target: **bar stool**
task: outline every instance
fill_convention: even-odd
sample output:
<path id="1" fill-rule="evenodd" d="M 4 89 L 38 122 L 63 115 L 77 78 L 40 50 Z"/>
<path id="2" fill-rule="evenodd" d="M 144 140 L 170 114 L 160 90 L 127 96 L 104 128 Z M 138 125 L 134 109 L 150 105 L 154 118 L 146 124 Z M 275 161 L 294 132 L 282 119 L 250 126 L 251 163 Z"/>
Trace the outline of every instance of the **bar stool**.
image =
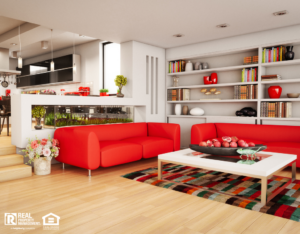
<path id="1" fill-rule="evenodd" d="M 11 99 L 7 100 L 0 101 L 0 136 L 4 126 L 5 121 L 6 119 L 7 127 L 7 136 L 9 136 L 9 118 L 11 115 L 11 107 L 10 100 Z M 1 121 L 2 119 L 2 123 L 1 125 Z"/>

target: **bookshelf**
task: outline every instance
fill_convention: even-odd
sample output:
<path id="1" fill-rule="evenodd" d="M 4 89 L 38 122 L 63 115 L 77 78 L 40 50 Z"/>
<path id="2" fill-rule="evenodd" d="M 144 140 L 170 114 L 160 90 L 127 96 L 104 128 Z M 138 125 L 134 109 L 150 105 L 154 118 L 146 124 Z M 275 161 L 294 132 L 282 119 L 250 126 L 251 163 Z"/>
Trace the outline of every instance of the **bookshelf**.
<path id="1" fill-rule="evenodd" d="M 210 54 L 205 54 L 197 56 L 184 56 L 180 58 L 169 59 L 165 62 L 167 67 L 170 61 L 179 60 L 191 61 L 193 64 L 197 62 L 208 63 L 210 69 L 184 72 L 169 73 L 167 68 L 166 80 L 166 89 L 190 89 L 191 100 L 179 101 L 168 101 L 166 93 L 166 122 L 181 122 L 186 120 L 192 124 L 208 122 L 230 122 L 243 123 L 266 124 L 283 124 L 280 122 L 286 122 L 290 121 L 290 125 L 300 125 L 300 98 L 287 98 L 286 93 L 300 93 L 300 42 L 296 41 L 295 43 L 279 44 L 285 46 L 293 45 L 295 54 L 294 60 L 262 63 L 262 52 L 265 47 L 279 46 L 280 45 L 266 45 L 254 47 L 246 49 Z M 260 117 L 261 102 L 292 102 L 293 110 L 291 118 L 280 118 Z M 234 86 L 240 85 L 258 85 L 258 99 L 234 99 Z M 201 107 L 205 112 L 204 116 L 174 115 L 174 108 L 175 104 L 187 105 L 191 109 L 195 107 Z M 251 82 L 241 82 L 241 73 L 244 68 L 258 68 L 257 81 Z M 221 100 L 209 100 L 210 96 L 205 98 L 199 91 L 203 88 L 216 88 L 222 93 L 217 97 Z M 236 117 L 234 113 L 244 107 L 251 107 L 257 110 L 257 117 Z M 282 89 L 281 99 L 270 99 L 268 95 L 268 88 L 273 85 L 280 85 Z M 204 85 L 203 80 L 203 76 L 208 76 L 215 71 L 218 75 L 218 84 Z M 259 62 L 256 64 L 243 65 L 243 57 L 259 55 Z M 281 74 L 281 80 L 265 81 L 261 81 L 261 75 Z M 179 86 L 173 87 L 173 77 L 179 77 Z"/>

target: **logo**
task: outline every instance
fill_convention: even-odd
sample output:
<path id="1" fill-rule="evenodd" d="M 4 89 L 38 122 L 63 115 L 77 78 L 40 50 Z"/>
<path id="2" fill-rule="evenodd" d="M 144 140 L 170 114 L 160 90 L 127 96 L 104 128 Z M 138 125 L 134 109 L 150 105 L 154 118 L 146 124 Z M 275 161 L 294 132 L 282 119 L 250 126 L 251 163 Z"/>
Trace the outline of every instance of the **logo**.
<path id="1" fill-rule="evenodd" d="M 42 217 L 43 221 L 44 230 L 59 230 L 59 228 L 57 227 L 51 227 L 54 226 L 58 226 L 59 224 L 60 217 L 52 213 L 50 213 Z"/>
<path id="2" fill-rule="evenodd" d="M 4 220 L 5 225 L 17 225 L 17 213 L 5 213 Z"/>

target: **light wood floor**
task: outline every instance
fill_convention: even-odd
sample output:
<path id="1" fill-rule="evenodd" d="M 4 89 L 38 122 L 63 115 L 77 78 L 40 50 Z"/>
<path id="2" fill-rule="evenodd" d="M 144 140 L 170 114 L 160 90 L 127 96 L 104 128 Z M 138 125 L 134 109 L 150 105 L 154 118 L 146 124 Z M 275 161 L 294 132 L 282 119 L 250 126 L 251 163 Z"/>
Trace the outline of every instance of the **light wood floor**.
<path id="1" fill-rule="evenodd" d="M 0 183 L 0 215 L 7 213 L 30 213 L 35 222 L 42 222 L 42 216 L 51 212 L 61 217 L 59 231 L 43 231 L 42 226 L 38 226 L 33 230 L 12 230 L 10 226 L 3 226 L 4 218 L 0 216 L 0 233 L 78 233 L 82 234 L 95 233 L 143 233 L 153 233 L 192 234 L 196 233 L 219 234 L 234 234 L 238 233 L 251 234 L 300 233 L 300 223 L 269 215 L 236 207 L 213 201 L 133 181 L 120 177 L 124 174 L 149 167 L 156 166 L 156 159 L 149 159 L 109 168 L 103 168 L 93 171 L 91 179 L 87 175 L 87 170 L 69 166 L 63 171 L 59 164 L 52 166 L 52 173 L 48 176 L 35 176 L 13 181 Z M 283 176 L 290 176 L 290 168 L 279 174 Z M 300 170 L 298 170 L 296 178 L 300 179 Z"/>

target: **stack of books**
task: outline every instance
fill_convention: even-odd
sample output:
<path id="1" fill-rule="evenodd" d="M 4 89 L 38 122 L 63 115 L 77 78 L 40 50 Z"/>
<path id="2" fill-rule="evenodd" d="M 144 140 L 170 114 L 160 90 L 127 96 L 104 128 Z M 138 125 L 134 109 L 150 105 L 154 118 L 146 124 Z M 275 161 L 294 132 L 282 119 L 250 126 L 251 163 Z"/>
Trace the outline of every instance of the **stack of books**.
<path id="1" fill-rule="evenodd" d="M 280 80 L 281 78 L 281 76 L 276 74 L 272 75 L 262 75 L 261 78 L 262 81 L 269 81 Z"/>
<path id="2" fill-rule="evenodd" d="M 169 64 L 169 73 L 183 72 L 185 71 L 185 67 L 186 63 L 184 60 L 178 60 L 176 61 L 170 61 Z"/>
<path id="3" fill-rule="evenodd" d="M 263 48 L 262 55 L 262 63 L 267 63 L 281 61 L 285 60 L 285 56 L 286 48 L 283 46 L 279 46 L 275 47 Z"/>
<path id="4" fill-rule="evenodd" d="M 292 102 L 262 102 L 261 105 L 261 117 L 280 118 L 291 118 L 292 116 Z"/>
<path id="5" fill-rule="evenodd" d="M 258 89 L 258 85 L 244 85 L 240 86 L 234 86 L 234 99 L 257 99 Z"/>
<path id="6" fill-rule="evenodd" d="M 170 90 L 170 88 L 167 93 L 167 101 L 181 101 L 190 100 L 190 89 L 174 89 Z"/>
<path id="7" fill-rule="evenodd" d="M 257 68 L 251 68 L 245 69 L 245 67 L 242 71 L 241 82 L 253 82 L 257 81 Z"/>
<path id="8" fill-rule="evenodd" d="M 244 65 L 251 64 L 257 64 L 258 62 L 258 56 L 247 56 L 249 57 L 244 57 Z"/>

